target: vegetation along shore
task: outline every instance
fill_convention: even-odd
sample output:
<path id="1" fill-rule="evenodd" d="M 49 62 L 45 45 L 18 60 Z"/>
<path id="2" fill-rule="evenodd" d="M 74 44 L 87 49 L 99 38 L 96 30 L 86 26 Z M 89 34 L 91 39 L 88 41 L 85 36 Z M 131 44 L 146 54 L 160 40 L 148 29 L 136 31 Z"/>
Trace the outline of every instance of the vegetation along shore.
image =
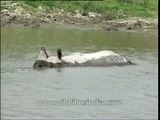
<path id="1" fill-rule="evenodd" d="M 92 29 L 96 29 L 110 31 L 119 31 L 123 30 L 132 31 L 146 31 L 156 29 L 158 29 L 158 0 L 106 0 L 102 1 L 1 1 L 1 26 L 20 26 L 37 28 L 43 26 L 47 26 L 51 27 L 58 26 L 69 28 L 81 28 L 86 27 Z"/>

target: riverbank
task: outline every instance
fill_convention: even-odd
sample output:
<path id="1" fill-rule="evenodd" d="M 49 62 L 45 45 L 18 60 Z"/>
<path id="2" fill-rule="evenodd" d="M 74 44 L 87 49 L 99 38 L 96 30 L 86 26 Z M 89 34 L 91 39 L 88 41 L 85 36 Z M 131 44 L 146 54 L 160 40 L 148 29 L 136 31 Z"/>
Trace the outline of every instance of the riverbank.
<path id="1" fill-rule="evenodd" d="M 106 18 L 107 17 L 103 14 L 95 12 L 85 12 L 82 10 L 75 10 L 71 12 L 67 11 L 63 9 L 54 8 L 52 9 L 47 9 L 46 7 L 42 6 L 38 6 L 35 10 L 33 9 L 29 9 L 27 5 L 22 2 L 10 2 L 6 1 L 9 2 L 3 5 L 8 7 L 2 7 L 1 10 L 1 26 L 5 27 L 8 26 L 22 26 L 27 27 L 38 28 L 44 26 L 50 27 L 54 27 L 58 26 L 59 27 L 63 27 L 69 29 L 76 29 L 80 28 L 85 29 L 92 29 L 110 31 L 123 31 L 121 30 L 130 31 L 149 31 L 154 29 L 158 29 L 158 18 L 151 18 L 129 17 L 117 18 L 112 19 Z"/>

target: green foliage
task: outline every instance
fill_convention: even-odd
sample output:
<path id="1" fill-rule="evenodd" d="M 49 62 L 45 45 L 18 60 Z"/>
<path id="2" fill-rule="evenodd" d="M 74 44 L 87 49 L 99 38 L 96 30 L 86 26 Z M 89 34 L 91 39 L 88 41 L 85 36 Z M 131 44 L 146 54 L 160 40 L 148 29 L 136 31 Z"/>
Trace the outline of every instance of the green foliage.
<path id="1" fill-rule="evenodd" d="M 126 16 L 144 17 L 157 17 L 158 15 L 158 0 L 106 0 L 104 1 L 24 1 L 25 4 L 33 8 L 34 9 L 38 7 L 38 6 L 42 6 L 50 9 L 54 8 L 58 8 L 63 9 L 66 11 L 70 11 L 71 12 L 75 10 L 84 10 L 82 11 L 87 12 L 91 11 L 94 12 L 98 12 L 106 16 L 106 19 L 110 19 L 128 17 Z"/>

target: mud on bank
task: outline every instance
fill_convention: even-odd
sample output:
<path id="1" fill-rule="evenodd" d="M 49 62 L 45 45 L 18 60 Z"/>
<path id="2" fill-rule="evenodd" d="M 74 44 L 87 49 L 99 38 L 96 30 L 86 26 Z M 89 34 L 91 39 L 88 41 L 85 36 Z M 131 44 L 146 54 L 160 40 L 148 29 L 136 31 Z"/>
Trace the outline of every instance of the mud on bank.
<path id="1" fill-rule="evenodd" d="M 38 8 L 36 11 L 26 10 L 21 3 L 11 2 L 9 5 L 8 9 L 1 9 L 1 26 L 5 27 L 6 26 L 22 26 L 27 27 L 38 28 L 44 26 L 51 27 L 55 27 L 57 26 L 66 28 L 71 29 L 93 29 L 97 30 L 114 31 L 123 31 L 121 30 L 128 31 L 149 31 L 154 29 L 158 29 L 158 19 L 153 19 L 149 18 L 147 19 L 132 17 L 124 19 L 120 19 L 110 20 L 106 19 L 102 14 L 93 12 L 86 12 L 88 13 L 78 10 L 73 11 L 75 12 L 66 12 L 62 9 L 53 9 L 49 11 L 48 11 L 44 8 L 40 6 Z"/>

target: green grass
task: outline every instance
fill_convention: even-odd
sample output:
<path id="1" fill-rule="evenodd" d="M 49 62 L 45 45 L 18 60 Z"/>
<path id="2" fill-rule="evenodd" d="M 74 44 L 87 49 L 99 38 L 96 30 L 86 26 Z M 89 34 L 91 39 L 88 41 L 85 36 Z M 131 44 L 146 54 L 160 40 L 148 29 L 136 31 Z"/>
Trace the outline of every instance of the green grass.
<path id="1" fill-rule="evenodd" d="M 29 8 L 35 9 L 40 6 L 44 7 L 48 10 L 52 9 L 53 8 L 58 8 L 63 9 L 66 11 L 72 12 L 75 10 L 82 10 L 85 12 L 97 12 L 103 14 L 106 18 L 107 19 L 111 19 L 129 17 L 131 16 L 136 17 L 157 17 L 158 15 L 158 0 L 107 0 L 103 1 L 78 1 L 80 2 L 74 1 L 24 1 L 25 5 L 29 6 Z"/>

